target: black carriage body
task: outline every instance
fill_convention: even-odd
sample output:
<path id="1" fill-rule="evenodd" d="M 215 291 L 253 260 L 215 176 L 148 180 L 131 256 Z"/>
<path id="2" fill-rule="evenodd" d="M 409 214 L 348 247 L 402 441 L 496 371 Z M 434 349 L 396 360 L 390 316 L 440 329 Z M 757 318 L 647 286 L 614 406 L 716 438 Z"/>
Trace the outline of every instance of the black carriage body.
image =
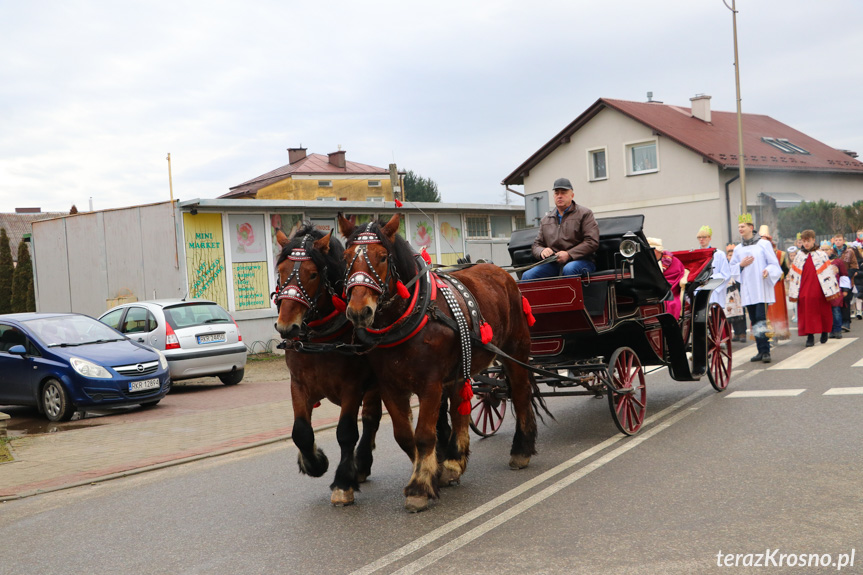
<path id="1" fill-rule="evenodd" d="M 632 349 L 644 366 L 667 365 L 673 379 L 685 381 L 698 380 L 707 370 L 707 323 L 710 295 L 722 280 L 711 280 L 713 249 L 673 253 L 691 273 L 684 291 L 684 311 L 679 321 L 665 312 L 663 303 L 672 297 L 671 287 L 666 280 L 642 231 L 644 215 L 596 219 L 600 229 L 600 244 L 596 254 L 597 271 L 581 276 L 565 276 L 519 282 L 519 288 L 530 303 L 537 323 L 531 328 L 531 363 L 546 369 L 568 369 L 575 372 L 596 370 L 598 365 L 606 364 L 614 351 L 624 346 Z M 514 232 L 509 248 L 515 267 L 534 262 L 530 249 L 538 228 Z M 638 244 L 638 251 L 626 258 L 620 251 L 621 242 L 628 239 Z M 692 350 L 692 364 L 687 357 L 687 350 Z"/>

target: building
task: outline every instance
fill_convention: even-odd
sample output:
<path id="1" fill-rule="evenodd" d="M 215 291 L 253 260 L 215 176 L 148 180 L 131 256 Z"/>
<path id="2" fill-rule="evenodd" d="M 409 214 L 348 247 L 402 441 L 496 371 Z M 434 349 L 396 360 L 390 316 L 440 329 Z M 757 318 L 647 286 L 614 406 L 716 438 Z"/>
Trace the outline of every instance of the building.
<path id="1" fill-rule="evenodd" d="M 694 96 L 689 108 L 654 102 L 635 102 L 601 98 L 505 177 L 503 185 L 525 185 L 527 223 L 532 226 L 552 205 L 547 193 L 556 177 L 569 177 L 575 189 L 576 201 L 590 207 L 598 217 L 645 213 L 645 234 L 663 238 L 665 246 L 673 250 L 695 247 L 696 230 L 705 223 L 713 228 L 715 246 L 738 240 L 737 217 L 742 211 L 753 212 L 757 224 L 767 223 L 775 230 L 777 210 L 807 201 L 823 199 L 846 206 L 863 197 L 863 165 L 853 152 L 839 151 L 766 115 L 744 114 L 743 119 L 747 207 L 742 210 L 739 175 L 737 113 L 710 111 L 710 96 Z M 779 230 L 785 238 L 799 230 Z"/>
<path id="2" fill-rule="evenodd" d="M 275 264 L 281 250 L 274 238 L 277 228 L 290 232 L 299 222 L 309 221 L 325 232 L 335 228 L 337 211 L 358 224 L 377 218 L 390 218 L 396 211 L 403 215 L 401 233 L 417 249 L 426 248 L 434 262 L 451 264 L 468 253 L 474 261 L 483 257 L 501 265 L 510 265 L 507 243 L 515 226 L 524 227 L 524 209 L 520 206 L 408 202 L 397 210 L 394 203 L 219 199 L 196 199 L 173 204 L 169 202 L 68 215 L 34 223 L 31 236 L 37 311 L 74 311 L 97 317 L 117 302 L 165 298 L 199 297 L 216 301 L 230 311 L 240 326 L 245 342 L 252 352 L 260 351 L 278 337 L 273 327 L 277 313 L 269 295 L 276 285 Z"/>
<path id="3" fill-rule="evenodd" d="M 31 226 L 34 221 L 68 215 L 68 212 L 43 212 L 38 208 L 16 208 L 15 213 L 0 213 L 0 227 L 5 229 L 9 239 L 12 256 L 14 264 L 17 265 L 19 244 L 25 237 L 29 237 L 31 233 Z"/>
<path id="4" fill-rule="evenodd" d="M 389 170 L 348 160 L 343 149 L 326 155 L 314 154 L 307 155 L 306 148 L 288 148 L 289 164 L 233 187 L 221 199 L 243 199 L 345 201 L 392 201 L 394 197 Z M 401 172 L 400 181 L 405 176 Z"/>

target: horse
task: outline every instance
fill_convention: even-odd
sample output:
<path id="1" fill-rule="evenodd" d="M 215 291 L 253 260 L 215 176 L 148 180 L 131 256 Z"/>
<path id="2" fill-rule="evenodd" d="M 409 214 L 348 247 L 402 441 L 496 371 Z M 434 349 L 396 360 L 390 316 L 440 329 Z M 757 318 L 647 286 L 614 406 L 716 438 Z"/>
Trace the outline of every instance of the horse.
<path id="1" fill-rule="evenodd" d="M 329 233 L 325 235 L 308 224 L 297 230 L 289 239 L 280 229 L 276 235 L 277 241 L 283 248 L 277 261 L 279 283 L 272 295 L 278 309 L 278 318 L 274 327 L 288 344 L 285 354 L 286 365 L 291 375 L 291 392 L 294 416 L 292 438 L 299 451 L 298 464 L 300 472 L 313 477 L 321 477 L 328 470 L 328 458 L 316 445 L 311 422 L 312 410 L 323 397 L 341 407 L 337 431 L 341 456 L 331 488 L 331 504 L 338 506 L 354 504 L 354 493 L 371 472 L 376 435 L 382 415 L 380 394 L 368 362 L 360 355 L 338 352 L 338 345 L 350 338 L 351 326 L 344 317 L 344 302 L 332 296 L 341 292 L 345 268 L 342 244 Z M 363 433 L 360 439 L 357 422 L 361 402 Z"/>
<path id="2" fill-rule="evenodd" d="M 516 430 L 510 454 L 510 468 L 523 470 L 536 452 L 537 425 L 535 415 L 539 406 L 545 408 L 531 373 L 512 358 L 527 364 L 530 336 L 522 297 L 512 276 L 493 264 L 479 264 L 447 275 L 428 273 L 404 238 L 398 235 L 399 214 L 388 220 L 356 226 L 339 214 L 339 230 L 347 240 L 344 255 L 347 266 L 345 278 L 346 316 L 354 325 L 354 338 L 369 347 L 368 359 L 381 389 L 381 396 L 393 422 L 395 440 L 413 463 L 412 477 L 404 490 L 406 510 L 413 512 L 425 510 L 439 495 L 439 486 L 457 483 L 466 470 L 469 455 L 470 377 L 488 368 L 497 354 L 471 342 L 470 330 L 480 331 L 483 342 L 497 346 L 509 356 L 500 358 L 510 384 L 512 402 L 516 415 Z M 404 407 L 412 392 L 420 399 L 415 431 L 411 430 L 411 411 Z M 446 429 L 444 402 L 449 397 L 452 428 L 449 437 L 435 437 Z M 415 284 L 412 294 L 403 281 Z M 436 446 L 444 451 L 436 456 Z"/>

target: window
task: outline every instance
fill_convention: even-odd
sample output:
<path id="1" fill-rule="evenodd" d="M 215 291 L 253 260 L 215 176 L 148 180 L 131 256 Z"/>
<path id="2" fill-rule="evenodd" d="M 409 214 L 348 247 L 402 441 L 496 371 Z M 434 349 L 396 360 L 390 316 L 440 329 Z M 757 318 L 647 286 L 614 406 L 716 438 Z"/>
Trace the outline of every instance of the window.
<path id="1" fill-rule="evenodd" d="M 529 226 L 527 226 L 526 217 L 522 216 L 516 216 L 515 219 L 515 224 L 516 230 L 520 230 L 525 229 Z"/>
<path id="2" fill-rule="evenodd" d="M 384 202 L 385 198 L 382 196 L 368 196 L 365 201 L 374 202 Z"/>
<path id="3" fill-rule="evenodd" d="M 810 153 L 806 150 L 790 142 L 788 139 L 781 138 L 761 137 L 762 141 L 771 145 L 783 152 L 789 154 L 796 154 L 809 155 Z"/>
<path id="4" fill-rule="evenodd" d="M 379 180 L 368 180 L 368 187 L 381 187 L 381 181 Z"/>
<path id="5" fill-rule="evenodd" d="M 657 145 L 656 141 L 651 141 L 627 145 L 627 175 L 634 175 L 657 172 L 658 170 L 658 164 Z"/>
<path id="6" fill-rule="evenodd" d="M 317 197 L 316 200 L 319 201 L 338 201 L 339 198 L 332 196 L 328 196 L 326 197 Z"/>
<path id="7" fill-rule="evenodd" d="M 466 216 L 467 230 L 467 238 L 486 238 L 490 237 L 488 223 L 488 216 Z"/>
<path id="8" fill-rule="evenodd" d="M 318 182 L 318 186 L 321 187 L 332 187 L 332 181 L 330 180 L 319 180 Z"/>
<path id="9" fill-rule="evenodd" d="M 491 236 L 494 238 L 510 238 L 513 230 L 512 217 L 508 215 L 504 216 L 490 216 L 491 230 Z"/>
<path id="10" fill-rule="evenodd" d="M 98 320 L 113 328 L 119 330 L 119 323 L 122 315 L 124 311 L 124 308 L 119 308 L 107 314 Z"/>
<path id="11" fill-rule="evenodd" d="M 155 317 L 149 311 L 144 308 L 138 307 L 129 307 L 125 317 L 121 331 L 124 333 L 146 333 L 152 331 L 156 328 L 156 324 Z"/>
<path id="12" fill-rule="evenodd" d="M 589 181 L 595 181 L 607 179 L 606 149 L 588 150 L 589 164 Z"/>

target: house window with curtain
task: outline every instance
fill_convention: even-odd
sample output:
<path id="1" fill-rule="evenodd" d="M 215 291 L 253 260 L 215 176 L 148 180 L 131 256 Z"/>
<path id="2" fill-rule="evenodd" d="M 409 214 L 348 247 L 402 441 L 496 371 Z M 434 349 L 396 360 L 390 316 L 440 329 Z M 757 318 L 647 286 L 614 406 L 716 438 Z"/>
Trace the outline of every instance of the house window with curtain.
<path id="1" fill-rule="evenodd" d="M 627 175 L 636 175 L 648 173 L 653 173 L 658 171 L 657 141 L 651 141 L 649 142 L 642 142 L 626 145 L 627 157 Z"/>
<path id="2" fill-rule="evenodd" d="M 589 181 L 595 181 L 604 180 L 608 178 L 607 171 L 607 165 L 606 161 L 607 155 L 605 148 L 588 150 L 589 166 Z"/>
<path id="3" fill-rule="evenodd" d="M 472 239 L 479 238 L 490 238 L 489 229 L 489 221 L 487 216 L 466 216 L 467 230 L 467 237 Z"/>

